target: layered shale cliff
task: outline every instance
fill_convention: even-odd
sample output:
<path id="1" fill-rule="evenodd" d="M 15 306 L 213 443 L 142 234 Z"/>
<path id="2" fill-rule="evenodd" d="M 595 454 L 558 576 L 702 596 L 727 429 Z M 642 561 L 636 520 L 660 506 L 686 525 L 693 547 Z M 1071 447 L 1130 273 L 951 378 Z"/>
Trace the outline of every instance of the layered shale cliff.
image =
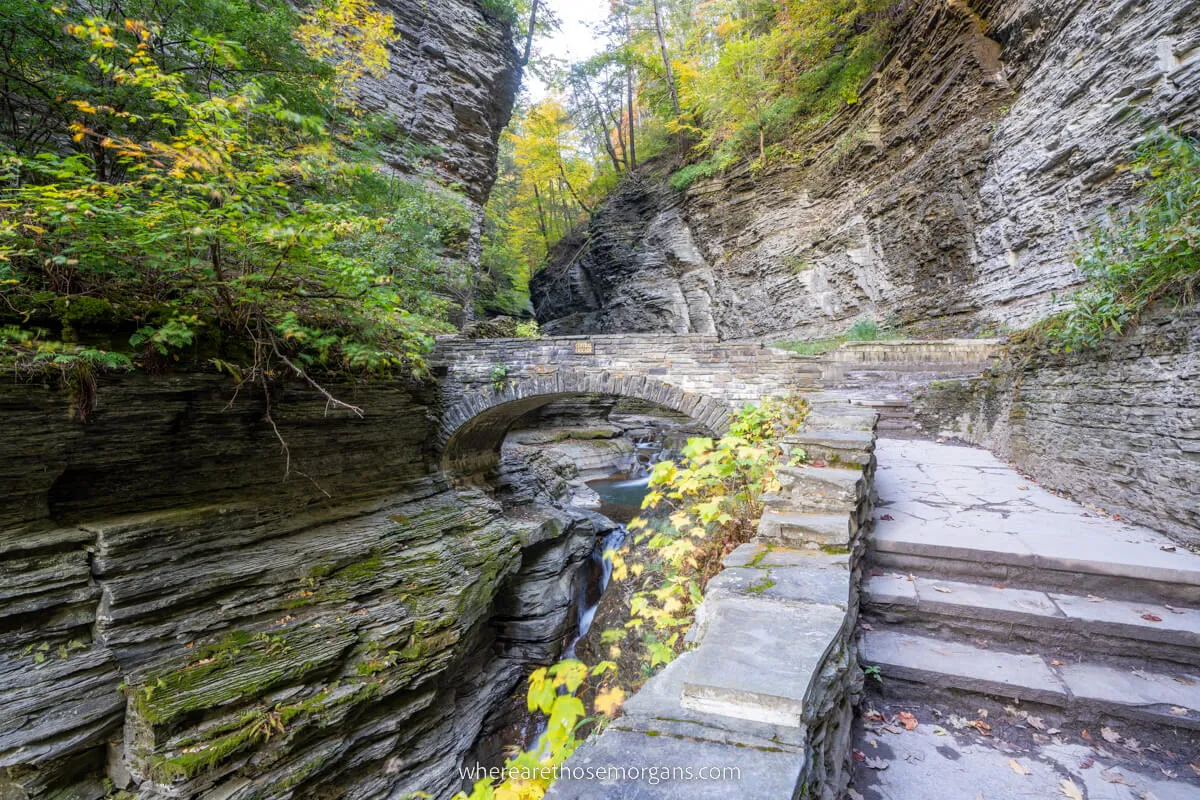
<path id="1" fill-rule="evenodd" d="M 364 419 L 327 409 L 323 397 L 298 386 L 276 385 L 270 398 L 234 386 L 229 377 L 203 372 L 101 377 L 86 425 L 78 413 L 79 393 L 90 391 L 50 370 L 45 380 L 6 379 L 0 390 L 0 663 L 0 799 L 392 797 L 423 791 L 442 798 L 461 788 L 457 773 L 493 707 L 512 689 L 532 658 L 553 659 L 568 629 L 571 596 L 546 589 L 546 573 L 572 575 L 590 555 L 598 532 L 594 519 L 544 502 L 515 515 L 483 491 L 453 487 L 431 455 L 439 410 L 431 383 L 382 381 L 332 389 L 367 410 Z M 426 174 L 432 157 L 438 181 L 463 193 L 480 215 L 495 176 L 497 140 L 510 114 L 519 73 L 509 27 L 486 14 L 478 0 L 393 0 L 380 4 L 397 18 L 389 75 L 363 84 L 362 105 L 395 119 L 399 134 L 388 160 L 399 172 Z M 539 492 L 550 499 L 563 490 L 547 483 Z"/>
<path id="2" fill-rule="evenodd" d="M 1060 2 L 1056 0 L 913 0 L 897 3 L 890 49 L 860 94 L 862 98 L 759 172 L 746 163 L 677 193 L 652 169 L 618 189 L 593 219 L 586 238 L 565 243 L 550 267 L 533 278 L 532 294 L 539 321 L 552 332 L 658 331 L 716 333 L 725 338 L 840 334 L 857 316 L 891 317 L 925 331 L 961 333 L 1028 324 L 1054 308 L 1054 297 L 1080 281 L 1073 250 L 1110 208 L 1135 201 L 1134 179 L 1122 167 L 1146 132 L 1162 126 L 1196 132 L 1200 122 L 1200 4 L 1191 0 Z"/>
<path id="3" fill-rule="evenodd" d="M 568 471 L 524 476 L 527 499 L 517 511 L 478 490 L 453 488 L 430 457 L 438 411 L 430 385 L 397 383 L 337 389 L 367 411 L 364 419 L 331 411 L 311 390 L 279 387 L 269 410 L 290 453 L 282 454 L 262 397 L 239 397 L 227 376 L 117 377 L 100 382 L 97 407 L 85 426 L 74 417 L 70 394 L 57 386 L 6 385 L 0 392 L 0 414 L 7 431 L 0 480 L 7 500 L 0 524 L 0 768 L 0 797 L 101 798 L 115 786 L 143 798 L 392 797 L 423 791 L 441 798 L 460 788 L 457 772 L 494 707 L 507 696 L 528 665 L 554 660 L 570 630 L 574 575 L 585 565 L 606 522 L 562 503 Z"/>
<path id="4" fill-rule="evenodd" d="M 395 123 L 399 136 L 385 159 L 399 172 L 412 172 L 419 161 L 431 160 L 441 183 L 460 188 L 480 211 L 487 199 L 496 176 L 499 136 L 508 122 L 521 76 L 510 27 L 484 11 L 480 0 L 383 0 L 377 5 L 394 16 L 396 37 L 389 43 L 390 72 L 380 80 L 366 76 L 358 86 L 358 102 L 364 110 L 382 115 Z"/>

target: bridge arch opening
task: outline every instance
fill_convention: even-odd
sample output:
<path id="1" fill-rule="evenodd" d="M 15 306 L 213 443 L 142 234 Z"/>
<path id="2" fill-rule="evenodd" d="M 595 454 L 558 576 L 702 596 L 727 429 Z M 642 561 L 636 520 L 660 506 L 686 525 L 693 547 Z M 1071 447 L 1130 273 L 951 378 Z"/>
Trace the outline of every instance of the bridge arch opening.
<path id="1" fill-rule="evenodd" d="M 446 411 L 442 431 L 441 464 L 443 470 L 455 480 L 467 483 L 488 484 L 496 477 L 500 463 L 501 448 L 507 435 L 517 422 L 554 403 L 583 398 L 634 399 L 685 415 L 714 434 L 720 435 L 727 430 L 732 410 L 725 402 L 708 396 L 685 391 L 660 381 L 640 376 L 628 379 L 617 376 L 591 374 L 575 376 L 558 372 L 549 377 L 528 379 L 509 384 L 501 390 L 485 389 L 455 404 Z"/>

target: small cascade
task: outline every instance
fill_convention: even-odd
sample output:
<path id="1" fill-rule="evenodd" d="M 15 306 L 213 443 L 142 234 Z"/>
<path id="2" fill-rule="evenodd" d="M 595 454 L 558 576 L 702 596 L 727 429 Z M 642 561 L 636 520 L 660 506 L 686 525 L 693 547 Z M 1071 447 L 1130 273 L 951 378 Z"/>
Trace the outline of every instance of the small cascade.
<path id="1" fill-rule="evenodd" d="M 635 460 L 632 472 L 632 477 L 639 477 L 648 476 L 653 465 L 664 458 L 664 448 L 662 438 L 659 432 L 654 431 L 646 435 L 635 437 L 633 441 L 635 449 Z"/>
<path id="2" fill-rule="evenodd" d="M 575 648 L 577 644 L 589 631 L 602 597 L 610 581 L 613 567 L 612 559 L 610 553 L 620 548 L 624 542 L 626 535 L 626 529 L 622 526 L 613 530 L 598 540 L 592 553 L 589 566 L 586 572 L 585 580 L 581 581 L 577 597 L 576 610 L 577 617 L 576 634 L 564 650 L 564 657 L 576 657 Z"/>

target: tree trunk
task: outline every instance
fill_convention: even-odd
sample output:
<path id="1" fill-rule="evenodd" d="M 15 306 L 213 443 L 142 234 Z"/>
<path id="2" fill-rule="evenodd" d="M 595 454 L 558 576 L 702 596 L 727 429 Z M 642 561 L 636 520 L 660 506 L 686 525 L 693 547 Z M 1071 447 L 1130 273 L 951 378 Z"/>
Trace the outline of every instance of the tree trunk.
<path id="1" fill-rule="evenodd" d="M 538 212 L 539 229 L 542 235 L 544 243 L 548 249 L 549 245 L 549 239 L 546 219 L 539 190 L 535 183 L 534 190 L 535 200 Z"/>
<path id="2" fill-rule="evenodd" d="M 586 213 L 591 214 L 592 210 L 589 206 L 585 204 L 579 196 L 568 178 L 560 160 L 558 167 L 562 179 L 570 194 Z"/>
<path id="3" fill-rule="evenodd" d="M 528 31 L 526 37 L 524 52 L 519 65 L 523 67 L 528 64 L 531 56 L 532 40 L 533 42 L 537 13 L 540 0 L 533 0 Z"/>
<path id="4" fill-rule="evenodd" d="M 603 144 L 616 172 L 620 173 L 621 169 L 619 161 L 611 140 L 602 108 L 600 106 L 599 101 L 593 98 L 597 124 Z"/>
<path id="5" fill-rule="evenodd" d="M 628 168 L 630 172 L 636 170 L 637 164 L 634 123 L 635 125 L 633 85 L 633 68 L 630 62 L 626 67 L 626 84 L 628 115 L 628 135 L 629 139 L 628 148 Z M 625 11 L 624 17 L 629 53 L 632 56 L 632 34 L 628 11 Z"/>
<path id="6" fill-rule="evenodd" d="M 628 152 L 625 141 L 623 130 L 623 124 L 620 116 L 615 115 L 611 115 L 613 120 L 617 137 L 621 152 L 621 160 L 625 165 L 627 172 L 629 169 L 629 163 Z"/>
<path id="7" fill-rule="evenodd" d="M 675 115 L 679 117 L 682 113 L 672 68 L 664 35 L 660 7 L 660 0 L 653 0 L 653 6 L 655 26 L 667 83 Z"/>

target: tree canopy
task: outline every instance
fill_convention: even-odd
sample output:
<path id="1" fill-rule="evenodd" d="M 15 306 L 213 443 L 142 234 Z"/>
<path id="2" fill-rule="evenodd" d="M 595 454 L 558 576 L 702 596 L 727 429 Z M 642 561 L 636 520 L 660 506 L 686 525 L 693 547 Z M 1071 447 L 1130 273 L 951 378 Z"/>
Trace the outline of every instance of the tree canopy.
<path id="1" fill-rule="evenodd" d="M 353 103 L 355 85 L 365 76 L 386 73 L 393 19 L 364 0 L 323 0 L 299 13 L 285 3 L 228 0 L 134 0 L 124 3 L 84 2 L 66 6 L 43 0 L 0 0 L 0 53 L 8 66 L 0 90 L 0 342 L 16 364 L 54 363 L 75 368 L 163 362 L 188 349 L 256 382 L 275 369 L 295 373 L 316 369 L 355 373 L 422 369 L 422 352 L 431 332 L 449 329 L 455 285 L 470 280 L 446 249 L 467 236 L 470 218 L 462 200 L 449 191 L 382 173 L 380 143 L 403 141 L 391 122 L 366 115 Z"/>

